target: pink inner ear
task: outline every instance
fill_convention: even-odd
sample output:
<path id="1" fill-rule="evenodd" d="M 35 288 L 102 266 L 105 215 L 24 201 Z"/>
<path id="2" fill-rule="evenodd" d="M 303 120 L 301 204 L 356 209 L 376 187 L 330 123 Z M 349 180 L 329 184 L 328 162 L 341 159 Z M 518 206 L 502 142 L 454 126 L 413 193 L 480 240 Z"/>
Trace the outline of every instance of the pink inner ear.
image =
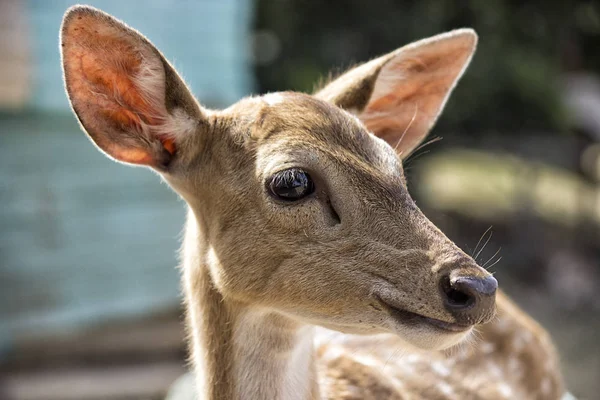
<path id="1" fill-rule="evenodd" d="M 395 82 L 387 82 L 392 86 L 388 88 L 389 92 L 382 96 L 373 100 L 367 107 L 360 117 L 369 130 L 385 140 L 401 154 L 409 151 L 416 147 L 429 130 L 435 119 L 435 114 L 431 116 L 431 110 L 440 106 L 435 101 L 435 96 L 425 93 L 428 85 L 426 81 L 412 76 L 410 80 L 404 81 L 400 79 Z"/>
<path id="2" fill-rule="evenodd" d="M 454 84 L 472 53 L 473 38 L 469 37 L 464 40 L 459 38 L 441 40 L 402 50 L 382 68 L 376 81 L 371 100 L 360 117 L 370 131 L 385 140 L 401 154 L 405 156 L 415 149 L 426 136 L 436 120 Z"/>
<path id="3" fill-rule="evenodd" d="M 63 33 L 64 41 L 63 56 L 68 89 L 74 106 L 86 128 L 100 147 L 116 159 L 137 164 L 152 165 L 153 159 L 147 147 L 135 145 L 136 140 L 120 141 L 109 132 L 116 127 L 121 131 L 133 133 L 129 137 L 137 137 L 142 141 L 149 140 L 149 127 L 157 127 L 164 123 L 168 117 L 164 104 L 164 71 L 160 60 L 156 54 L 138 44 L 125 31 L 94 15 L 80 15 L 70 22 Z M 165 135 L 156 135 L 170 153 L 175 153 L 175 143 Z"/>
<path id="4" fill-rule="evenodd" d="M 117 122 L 138 124 L 143 117 L 144 122 L 152 123 L 152 115 L 156 115 L 159 111 L 153 107 L 146 94 L 141 93 L 138 86 L 132 81 L 140 72 L 142 61 L 142 55 L 139 49 L 134 48 L 132 44 L 115 29 L 99 26 L 92 17 L 77 17 L 80 19 L 69 26 L 69 39 L 76 44 L 65 57 L 71 70 L 69 76 L 73 90 L 76 83 L 85 87 L 88 91 L 78 91 L 79 100 L 97 101 L 99 96 L 104 100 L 102 105 L 108 117 L 114 118 Z"/>

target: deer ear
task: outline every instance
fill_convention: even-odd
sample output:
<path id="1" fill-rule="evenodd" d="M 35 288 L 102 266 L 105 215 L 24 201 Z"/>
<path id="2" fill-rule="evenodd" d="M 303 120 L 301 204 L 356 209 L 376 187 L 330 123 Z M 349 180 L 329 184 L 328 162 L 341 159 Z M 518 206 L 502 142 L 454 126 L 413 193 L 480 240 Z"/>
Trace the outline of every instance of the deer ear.
<path id="1" fill-rule="evenodd" d="M 83 128 L 99 148 L 117 161 L 163 169 L 169 164 L 187 138 L 194 133 L 203 117 L 203 112 L 179 76 L 156 48 L 142 35 L 102 11 L 86 6 L 75 6 L 67 11 L 64 17 L 61 30 L 61 54 L 66 90 L 73 109 Z"/>
<path id="2" fill-rule="evenodd" d="M 468 65 L 476 48 L 477 36 L 472 29 L 460 29 L 416 42 L 350 70 L 317 92 L 315 96 L 354 113 L 360 118 L 369 130 L 389 143 L 404 157 L 411 153 L 426 136 L 435 123 L 456 83 Z"/>

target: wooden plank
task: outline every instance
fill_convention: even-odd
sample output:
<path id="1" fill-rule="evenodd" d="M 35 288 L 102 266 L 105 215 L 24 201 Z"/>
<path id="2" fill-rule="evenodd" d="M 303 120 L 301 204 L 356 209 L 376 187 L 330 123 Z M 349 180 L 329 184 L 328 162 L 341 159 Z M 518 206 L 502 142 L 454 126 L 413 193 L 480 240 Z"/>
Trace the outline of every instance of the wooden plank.
<path id="1" fill-rule="evenodd" d="M 106 367 L 71 368 L 47 370 L 37 372 L 5 374 L 0 380 L 0 395 L 3 399 L 34 400 L 85 400 L 102 399 L 107 400 L 140 399 L 163 399 L 170 385 L 187 370 L 182 363 L 170 362 L 158 362 L 146 364 Z"/>
<path id="2" fill-rule="evenodd" d="M 186 350 L 184 328 L 180 310 L 173 310 L 163 315 L 132 321 L 109 324 L 80 332 L 50 336 L 33 332 L 19 337 L 14 341 L 11 349 L 5 353 L 0 361 L 0 374 L 4 371 L 36 371 L 59 366 L 67 366 L 72 368 L 83 365 L 111 365 L 125 362 L 155 360 L 172 360 L 183 361 L 186 357 Z"/>

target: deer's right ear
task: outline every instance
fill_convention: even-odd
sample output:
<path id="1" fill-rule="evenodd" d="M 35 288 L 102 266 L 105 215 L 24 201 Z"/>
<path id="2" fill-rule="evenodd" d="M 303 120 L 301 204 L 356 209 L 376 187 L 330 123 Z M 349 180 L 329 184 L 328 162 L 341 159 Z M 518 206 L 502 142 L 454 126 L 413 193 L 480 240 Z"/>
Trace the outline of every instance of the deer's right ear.
<path id="1" fill-rule="evenodd" d="M 179 76 L 156 48 L 142 35 L 105 13 L 91 7 L 76 6 L 66 11 L 61 30 L 61 51 L 65 85 L 73 109 L 84 129 L 99 148 L 115 160 L 132 164 L 149 166 L 160 170 L 166 168 L 187 138 L 194 134 L 205 119 L 204 113 Z"/>

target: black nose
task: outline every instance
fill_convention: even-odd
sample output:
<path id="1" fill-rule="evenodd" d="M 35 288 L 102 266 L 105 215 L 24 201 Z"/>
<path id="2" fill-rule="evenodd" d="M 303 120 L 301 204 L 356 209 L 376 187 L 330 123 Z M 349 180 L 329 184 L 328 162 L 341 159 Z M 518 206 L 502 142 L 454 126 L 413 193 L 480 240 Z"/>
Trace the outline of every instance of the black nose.
<path id="1" fill-rule="evenodd" d="M 486 322 L 495 314 L 495 294 L 498 287 L 498 281 L 491 275 L 484 277 L 461 275 L 452 273 L 442 278 L 441 287 L 446 307 L 453 315 L 458 323 L 473 324 Z"/>

